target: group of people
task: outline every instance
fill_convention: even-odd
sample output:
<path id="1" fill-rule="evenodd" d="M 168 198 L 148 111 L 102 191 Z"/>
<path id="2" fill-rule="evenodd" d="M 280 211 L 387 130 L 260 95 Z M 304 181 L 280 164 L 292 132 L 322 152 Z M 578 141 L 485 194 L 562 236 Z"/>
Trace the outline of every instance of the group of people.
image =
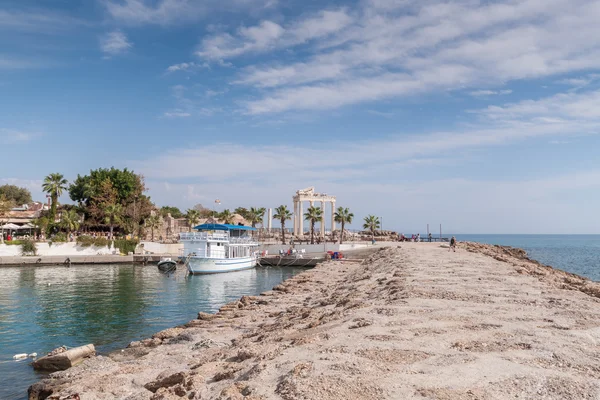
<path id="1" fill-rule="evenodd" d="M 405 236 L 406 235 L 402 234 L 401 233 L 399 241 L 404 242 L 421 242 L 422 240 L 420 234 L 420 233 L 416 234 L 412 234 L 410 238 Z M 429 233 L 428 236 L 428 241 L 431 242 L 433 237 L 431 233 Z"/>

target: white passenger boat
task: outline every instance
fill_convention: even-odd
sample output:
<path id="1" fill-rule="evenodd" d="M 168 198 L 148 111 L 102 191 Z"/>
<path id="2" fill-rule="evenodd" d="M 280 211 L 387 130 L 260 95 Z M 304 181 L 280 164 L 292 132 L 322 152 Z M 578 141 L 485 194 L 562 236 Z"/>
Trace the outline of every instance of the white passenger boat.
<path id="1" fill-rule="evenodd" d="M 190 274 L 207 274 L 237 271 L 255 267 L 257 263 L 257 255 L 258 243 L 250 236 L 250 232 L 257 229 L 240 225 L 218 224 L 205 224 L 194 227 L 199 232 L 180 233 L 180 240 L 184 245 L 184 257 Z"/>

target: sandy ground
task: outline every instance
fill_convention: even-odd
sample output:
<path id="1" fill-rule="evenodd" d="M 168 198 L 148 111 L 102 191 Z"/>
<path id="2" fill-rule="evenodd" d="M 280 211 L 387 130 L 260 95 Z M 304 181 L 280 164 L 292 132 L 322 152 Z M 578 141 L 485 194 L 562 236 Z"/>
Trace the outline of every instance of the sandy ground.
<path id="1" fill-rule="evenodd" d="M 456 253 L 430 243 L 404 243 L 374 252 L 362 263 L 329 262 L 295 277 L 258 297 L 247 297 L 227 305 L 216 315 L 203 314 L 183 327 L 166 330 L 109 357 L 98 357 L 31 387 L 30 398 L 133 399 L 346 399 L 600 399 L 600 285 L 525 259 L 523 252 L 485 245 L 461 244 Z"/>

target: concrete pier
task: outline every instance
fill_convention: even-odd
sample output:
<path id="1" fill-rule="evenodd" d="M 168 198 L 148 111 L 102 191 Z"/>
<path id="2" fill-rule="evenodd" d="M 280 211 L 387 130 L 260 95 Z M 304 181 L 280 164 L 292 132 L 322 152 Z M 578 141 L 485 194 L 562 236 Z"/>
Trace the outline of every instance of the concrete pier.
<path id="1" fill-rule="evenodd" d="M 108 255 L 83 255 L 81 256 L 8 256 L 0 257 L 0 266 L 38 265 L 68 265 L 70 261 L 70 265 L 89 264 L 108 264 L 133 263 L 134 256 Z"/>

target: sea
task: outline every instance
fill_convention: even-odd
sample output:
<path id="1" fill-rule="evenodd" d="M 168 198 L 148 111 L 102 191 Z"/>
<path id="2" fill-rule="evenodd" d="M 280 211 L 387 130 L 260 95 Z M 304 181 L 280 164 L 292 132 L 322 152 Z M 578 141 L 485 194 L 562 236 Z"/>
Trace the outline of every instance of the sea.
<path id="1" fill-rule="evenodd" d="M 533 235 L 497 234 L 454 234 L 458 241 L 470 241 L 489 244 L 517 247 L 525 250 L 529 257 L 547 265 L 569 272 L 583 276 L 595 281 L 600 281 L 600 235 Z M 444 234 L 443 237 L 451 237 L 453 234 Z"/>
<path id="2" fill-rule="evenodd" d="M 30 359 L 15 361 L 12 356 L 22 353 L 35 353 L 42 355 L 59 346 L 75 347 L 93 343 L 100 355 L 128 346 L 129 342 L 149 337 L 161 330 L 182 324 L 196 318 L 199 311 L 215 312 L 223 305 L 244 295 L 257 295 L 272 288 L 281 282 L 305 270 L 300 268 L 260 268 L 223 274 L 188 276 L 183 270 L 171 275 L 160 274 L 156 266 L 124 265 L 80 265 L 71 267 L 57 266 L 40 266 L 0 267 L 0 400 L 26 400 L 28 387 L 46 375 L 33 371 Z"/>

